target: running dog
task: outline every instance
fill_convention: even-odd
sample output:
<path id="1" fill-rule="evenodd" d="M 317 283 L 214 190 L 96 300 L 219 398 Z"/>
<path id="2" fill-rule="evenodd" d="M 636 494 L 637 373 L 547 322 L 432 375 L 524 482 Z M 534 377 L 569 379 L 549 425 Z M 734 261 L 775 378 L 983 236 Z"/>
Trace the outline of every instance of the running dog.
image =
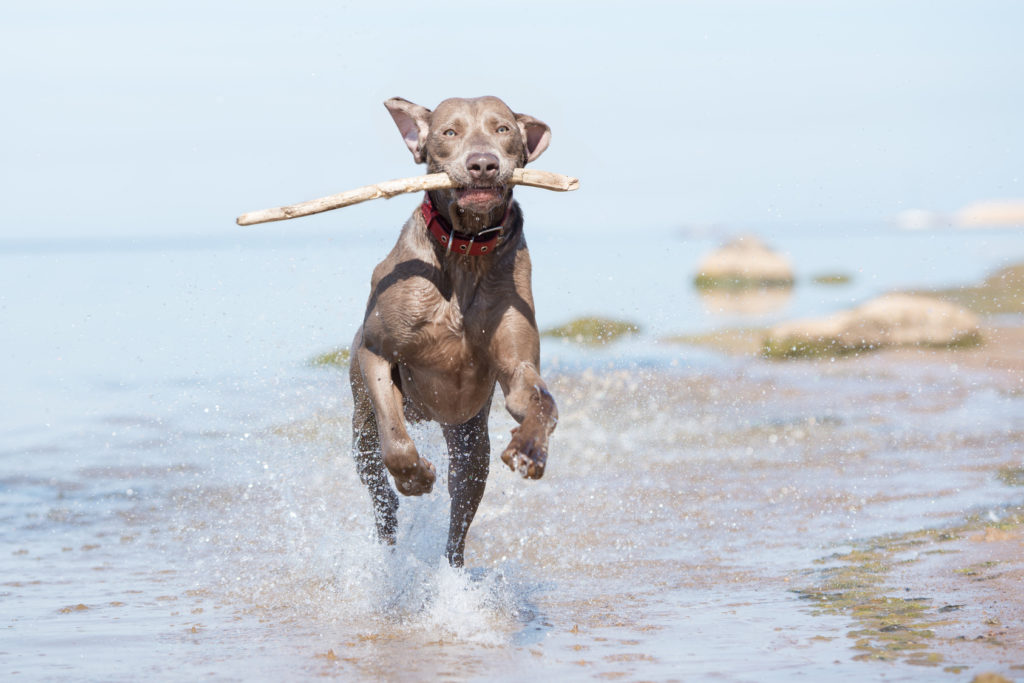
<path id="1" fill-rule="evenodd" d="M 446 172 L 458 189 L 431 191 L 406 222 L 394 248 L 374 270 L 364 319 L 351 347 L 350 381 L 354 399 L 353 448 L 360 478 L 371 493 L 378 537 L 388 545 L 395 542 L 399 493 L 412 496 L 431 492 L 436 476 L 434 465 L 420 456 L 406 430 L 406 421 L 433 420 L 441 425 L 450 458 L 448 481 L 451 503 L 446 555 L 451 566 L 463 566 L 466 535 L 484 492 L 490 461 L 488 418 L 496 384 L 501 386 L 507 410 L 519 424 L 500 459 L 525 478 L 538 479 L 544 474 L 551 434 L 557 423 L 557 407 L 539 373 L 539 340 L 531 288 L 531 263 L 523 233 L 523 216 L 509 183 L 513 170 L 537 159 L 550 144 L 550 127 L 531 116 L 515 113 L 497 97 L 443 100 L 433 111 L 398 97 L 384 102 L 416 163 L 426 163 L 430 173 Z"/>

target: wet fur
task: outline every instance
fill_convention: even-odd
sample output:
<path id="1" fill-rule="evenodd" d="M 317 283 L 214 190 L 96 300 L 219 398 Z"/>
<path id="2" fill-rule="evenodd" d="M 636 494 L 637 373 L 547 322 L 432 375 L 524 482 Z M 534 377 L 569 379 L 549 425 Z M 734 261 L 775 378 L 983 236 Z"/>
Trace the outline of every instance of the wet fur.
<path id="1" fill-rule="evenodd" d="M 523 230 L 523 217 L 508 181 L 513 170 L 536 158 L 548 146 L 549 127 L 532 117 L 514 113 L 498 98 L 446 99 L 433 111 L 396 97 L 385 103 L 415 160 L 427 164 L 430 172 L 447 172 L 460 187 L 480 190 L 462 195 L 458 189 L 431 192 L 431 202 L 458 232 L 473 234 L 504 220 L 502 239 L 492 252 L 478 257 L 450 254 L 430 235 L 418 206 L 406 223 L 393 250 L 374 270 L 366 313 L 352 346 L 350 380 L 354 398 L 353 447 L 360 477 L 371 493 L 378 536 L 386 543 L 395 543 L 398 497 L 388 475 L 403 495 L 420 495 L 431 491 L 436 475 L 432 464 L 420 457 L 405 428 L 405 420 L 429 419 L 440 423 L 449 450 L 449 488 L 451 508 L 446 556 L 453 566 L 463 565 L 465 538 L 484 491 L 490 460 L 488 418 L 496 383 L 502 387 L 506 408 L 519 424 L 502 456 L 503 462 L 527 478 L 541 478 L 546 465 L 549 437 L 557 422 L 557 408 L 539 373 L 539 343 L 531 287 L 531 266 Z"/>

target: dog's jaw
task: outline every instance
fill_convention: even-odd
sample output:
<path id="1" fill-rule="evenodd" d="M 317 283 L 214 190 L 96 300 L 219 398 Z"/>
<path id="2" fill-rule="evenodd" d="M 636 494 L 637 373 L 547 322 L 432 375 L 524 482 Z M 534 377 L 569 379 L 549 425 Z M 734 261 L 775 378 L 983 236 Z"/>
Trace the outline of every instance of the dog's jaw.
<path id="1" fill-rule="evenodd" d="M 502 206 L 507 202 L 505 188 L 500 186 L 494 187 L 468 187 L 454 191 L 455 201 L 456 206 L 466 212 L 481 214 L 488 214 L 497 207 Z"/>
<path id="2" fill-rule="evenodd" d="M 437 209 L 449 222 L 456 231 L 471 235 L 501 224 L 512 198 L 512 187 L 507 185 L 492 187 L 469 187 L 452 190 L 430 191 L 431 201 Z"/>

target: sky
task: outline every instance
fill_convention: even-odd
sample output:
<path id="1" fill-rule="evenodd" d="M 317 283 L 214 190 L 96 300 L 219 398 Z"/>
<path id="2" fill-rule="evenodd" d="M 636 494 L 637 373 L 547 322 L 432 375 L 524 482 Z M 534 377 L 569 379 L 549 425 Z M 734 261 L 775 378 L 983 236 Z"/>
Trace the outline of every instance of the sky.
<path id="1" fill-rule="evenodd" d="M 450 96 L 495 95 L 552 126 L 552 146 L 532 166 L 580 177 L 581 191 L 565 195 L 524 188 L 517 190 L 531 222 L 572 231 L 641 235 L 695 224 L 836 226 L 882 222 L 909 208 L 951 212 L 976 200 L 1024 197 L 1024 46 L 1024 2 L 729 0 L 682 2 L 391 2 L 183 0 L 7 0 L 0 9 L 0 197 L 0 240 L 178 237 L 228 238 L 238 233 L 233 218 L 244 212 L 307 200 L 378 181 L 420 174 L 381 102 L 398 95 L 430 108 Z M 373 202 L 289 223 L 288 230 L 308 232 L 395 229 L 418 200 L 407 198 Z"/>

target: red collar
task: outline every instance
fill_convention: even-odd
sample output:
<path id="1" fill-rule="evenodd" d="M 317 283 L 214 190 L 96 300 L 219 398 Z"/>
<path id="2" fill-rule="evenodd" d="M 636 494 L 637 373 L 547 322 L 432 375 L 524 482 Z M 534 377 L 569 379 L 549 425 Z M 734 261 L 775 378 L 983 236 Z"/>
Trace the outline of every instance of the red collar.
<path id="1" fill-rule="evenodd" d="M 483 255 L 494 251 L 500 238 L 504 233 L 504 225 L 507 221 L 511 212 L 512 204 L 510 200 L 504 217 L 499 225 L 485 230 L 475 235 L 464 234 L 453 230 L 433 205 L 427 193 L 421 206 L 422 215 L 429 231 L 447 252 L 473 256 Z"/>

